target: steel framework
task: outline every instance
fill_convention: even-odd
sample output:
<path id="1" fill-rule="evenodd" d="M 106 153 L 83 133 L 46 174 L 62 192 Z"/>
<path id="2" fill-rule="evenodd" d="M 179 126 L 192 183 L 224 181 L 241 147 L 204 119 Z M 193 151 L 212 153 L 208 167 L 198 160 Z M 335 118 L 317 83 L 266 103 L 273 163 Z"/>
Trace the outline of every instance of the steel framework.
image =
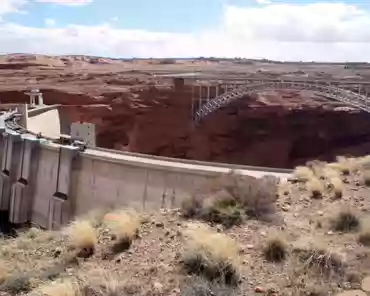
<path id="1" fill-rule="evenodd" d="M 247 84 L 233 89 L 215 97 L 200 106 L 195 112 L 193 119 L 195 122 L 199 122 L 209 114 L 225 106 L 238 99 L 250 94 L 271 90 L 310 90 L 318 93 L 331 100 L 339 101 L 348 105 L 355 107 L 364 111 L 370 113 L 370 98 L 365 95 L 348 90 L 339 88 L 338 87 L 319 84 L 312 84 L 301 82 L 287 82 L 284 81 L 280 82 L 260 82 Z"/>

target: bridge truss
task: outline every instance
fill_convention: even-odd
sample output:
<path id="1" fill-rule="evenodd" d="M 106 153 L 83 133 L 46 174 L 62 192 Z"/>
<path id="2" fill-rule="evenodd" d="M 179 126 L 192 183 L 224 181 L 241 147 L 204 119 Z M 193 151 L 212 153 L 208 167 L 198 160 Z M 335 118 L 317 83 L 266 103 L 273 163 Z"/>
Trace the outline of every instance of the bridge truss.
<path id="1" fill-rule="evenodd" d="M 209 85 L 207 86 L 196 84 L 193 90 L 192 118 L 194 122 L 199 123 L 208 115 L 238 99 L 253 94 L 273 90 L 312 91 L 330 100 L 341 102 L 345 104 L 362 110 L 366 112 L 370 113 L 370 99 L 367 94 L 367 90 L 362 92 L 361 83 L 357 86 L 358 92 L 353 91 L 354 88 L 352 84 L 349 90 L 344 87 L 340 87 L 324 83 L 314 83 L 291 81 L 251 81 L 243 84 L 235 84 Z"/>

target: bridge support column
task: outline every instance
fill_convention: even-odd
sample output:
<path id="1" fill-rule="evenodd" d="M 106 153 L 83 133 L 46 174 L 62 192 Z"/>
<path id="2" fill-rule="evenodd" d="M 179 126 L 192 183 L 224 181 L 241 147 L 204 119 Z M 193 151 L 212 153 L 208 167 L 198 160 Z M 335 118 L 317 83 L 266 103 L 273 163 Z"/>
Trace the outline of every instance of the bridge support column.
<path id="1" fill-rule="evenodd" d="M 37 174 L 37 168 L 38 164 L 37 149 L 39 143 L 37 139 L 29 138 L 24 138 L 22 142 L 22 146 L 20 158 L 18 165 L 17 182 L 12 185 L 9 213 L 9 222 L 16 224 L 21 224 L 29 222 L 34 194 L 35 177 Z"/>
<path id="2" fill-rule="evenodd" d="M 49 214 L 48 229 L 59 229 L 62 225 L 66 224 L 69 220 L 73 210 L 73 201 L 71 181 L 72 179 L 73 165 L 79 152 L 79 147 L 63 146 L 60 149 L 58 166 L 57 175 L 56 190 L 54 194 L 51 198 L 49 206 Z"/>
<path id="3" fill-rule="evenodd" d="M 21 156 L 22 144 L 22 140 L 20 134 L 10 133 L 5 133 L 3 139 L 3 153 L 1 165 L 0 182 L 0 211 L 7 211 L 9 210 L 11 195 L 11 190 L 13 182 L 17 179 L 17 171 Z"/>

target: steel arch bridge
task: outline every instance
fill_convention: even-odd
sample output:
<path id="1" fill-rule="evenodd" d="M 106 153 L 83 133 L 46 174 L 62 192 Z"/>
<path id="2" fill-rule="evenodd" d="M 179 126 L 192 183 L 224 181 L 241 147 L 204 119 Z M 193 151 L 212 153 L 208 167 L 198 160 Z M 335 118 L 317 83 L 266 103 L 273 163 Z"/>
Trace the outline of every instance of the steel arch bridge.
<path id="1" fill-rule="evenodd" d="M 341 102 L 345 104 L 362 110 L 366 112 L 370 113 L 370 98 L 364 95 L 348 90 L 333 86 L 318 84 L 313 84 L 302 82 L 285 82 L 263 82 L 251 83 L 241 86 L 217 96 L 201 106 L 196 110 L 193 118 L 195 122 L 200 122 L 208 115 L 225 106 L 238 99 L 251 94 L 271 90 L 296 90 L 300 91 L 307 90 L 313 91 L 328 99 Z"/>

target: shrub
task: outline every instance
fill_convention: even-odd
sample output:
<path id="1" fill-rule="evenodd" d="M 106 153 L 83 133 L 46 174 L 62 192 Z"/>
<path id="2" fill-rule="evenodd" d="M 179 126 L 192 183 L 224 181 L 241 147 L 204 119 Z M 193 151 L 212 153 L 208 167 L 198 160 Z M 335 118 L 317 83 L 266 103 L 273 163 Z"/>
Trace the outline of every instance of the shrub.
<path id="1" fill-rule="evenodd" d="M 141 225 L 140 216 L 136 212 L 123 210 L 118 211 L 109 213 L 104 217 L 104 221 L 111 230 L 116 240 L 112 247 L 113 253 L 118 253 L 128 249 L 131 245 L 134 239 L 138 234 Z"/>
<path id="2" fill-rule="evenodd" d="M 278 197 L 278 179 L 273 176 L 265 176 L 261 178 L 257 178 L 250 176 L 239 175 L 235 173 L 231 173 L 228 175 L 224 176 L 220 183 L 221 188 L 230 194 L 233 199 L 245 209 L 245 211 L 249 216 L 257 218 L 262 217 L 275 211 L 275 203 Z"/>
<path id="3" fill-rule="evenodd" d="M 8 270 L 6 266 L 5 262 L 0 261 L 0 284 L 4 282 L 8 276 L 9 274 L 8 275 Z"/>
<path id="4" fill-rule="evenodd" d="M 98 241 L 95 229 L 88 220 L 80 220 L 78 219 L 74 221 L 64 230 L 68 237 L 73 247 L 79 250 L 77 256 L 83 257 L 87 257 L 91 256 L 94 252 Z"/>
<path id="5" fill-rule="evenodd" d="M 293 177 L 299 181 L 304 182 L 305 182 L 313 178 L 314 177 L 314 173 L 309 167 L 303 166 L 300 166 L 296 167 L 293 173 Z"/>
<path id="6" fill-rule="evenodd" d="M 191 282 L 186 284 L 186 286 L 181 289 L 181 296 L 207 296 L 211 295 L 216 296 L 236 296 L 239 294 L 237 290 L 229 286 L 215 282 L 210 282 L 200 277 L 195 277 Z"/>
<path id="7" fill-rule="evenodd" d="M 5 291 L 11 294 L 12 295 L 18 295 L 22 293 L 27 293 L 31 291 L 31 284 L 30 279 L 28 276 L 24 275 L 17 275 L 6 278 L 5 281 L 1 284 L 0 289 L 0 291 Z"/>
<path id="8" fill-rule="evenodd" d="M 312 170 L 313 174 L 314 175 L 310 177 L 316 177 L 320 179 L 324 179 L 325 177 L 325 171 L 327 163 L 316 160 L 313 161 L 307 162 L 306 166 Z"/>
<path id="9" fill-rule="evenodd" d="M 339 171 L 334 169 L 327 165 L 323 168 L 323 176 L 324 178 L 329 180 L 335 178 L 340 178 L 340 176 L 341 176 Z"/>
<path id="10" fill-rule="evenodd" d="M 337 216 L 332 219 L 333 228 L 335 231 L 348 232 L 357 230 L 360 225 L 360 222 L 358 218 L 354 213 L 349 210 L 341 210 L 337 215 Z"/>
<path id="11" fill-rule="evenodd" d="M 174 59 L 170 58 L 165 58 L 167 59 L 163 59 L 159 61 L 159 64 L 166 65 L 171 64 L 175 64 L 178 62 Z"/>
<path id="12" fill-rule="evenodd" d="M 335 197 L 337 198 L 341 198 L 343 194 L 344 186 L 343 181 L 338 177 L 332 177 L 329 181 L 329 185 L 331 189 L 332 187 Z"/>
<path id="13" fill-rule="evenodd" d="M 314 177 L 307 182 L 306 186 L 312 198 L 323 198 L 324 186 L 323 184 L 318 178 Z"/>
<path id="14" fill-rule="evenodd" d="M 274 262 L 278 262 L 282 261 L 286 258 L 287 252 L 287 243 L 280 237 L 276 237 L 268 240 L 263 250 L 264 258 L 268 261 Z"/>
<path id="15" fill-rule="evenodd" d="M 118 277 L 115 273 L 99 268 L 90 270 L 81 272 L 78 274 L 78 278 L 84 288 L 85 294 L 86 295 L 103 296 L 108 295 L 113 296 L 126 295 L 125 291 L 125 281 Z"/>
<path id="16" fill-rule="evenodd" d="M 220 191 L 213 196 L 204 200 L 202 212 L 200 214 L 200 218 L 206 221 L 222 224 L 226 227 L 230 227 L 234 225 L 238 225 L 242 223 L 244 219 L 245 214 L 242 205 L 235 200 L 231 195 L 224 191 Z"/>
<path id="17" fill-rule="evenodd" d="M 262 218 L 274 212 L 275 210 L 275 202 L 278 197 L 278 183 L 277 178 L 270 176 L 266 176 L 259 179 L 249 176 L 245 176 L 232 173 L 215 179 L 192 197 L 184 201 L 182 205 L 182 212 L 184 216 L 199 218 L 204 220 L 223 224 L 226 226 L 231 226 L 235 224 L 240 224 L 244 219 L 246 215 L 255 218 Z"/>
<path id="18" fill-rule="evenodd" d="M 297 254 L 300 260 L 304 262 L 306 267 L 317 269 L 320 273 L 326 275 L 330 275 L 335 272 L 336 273 L 342 273 L 345 267 L 344 261 L 342 256 L 338 253 L 334 252 L 323 245 L 317 245 L 313 244 L 305 248 L 296 248 L 292 251 Z"/>
<path id="19" fill-rule="evenodd" d="M 81 290 L 77 282 L 73 280 L 69 279 L 65 279 L 61 280 L 50 283 L 45 284 L 41 286 L 37 289 L 38 294 L 45 296 L 81 296 L 83 295 Z"/>
<path id="20" fill-rule="evenodd" d="M 187 272 L 205 277 L 206 279 L 220 281 L 226 284 L 230 284 L 237 285 L 239 278 L 239 249 L 236 243 L 230 238 L 224 234 L 218 233 L 203 224 L 192 224 L 184 233 L 186 248 L 182 262 Z"/>
<path id="21" fill-rule="evenodd" d="M 361 231 L 358 237 L 358 242 L 366 246 L 370 246 L 370 227 L 368 223 L 370 222 L 370 221 L 366 221 L 366 222 L 361 224 Z"/>
<path id="22" fill-rule="evenodd" d="M 195 195 L 194 195 L 186 197 L 182 202 L 181 205 L 181 211 L 182 215 L 186 218 L 190 218 L 200 216 L 203 209 L 203 200 Z"/>
<path id="23" fill-rule="evenodd" d="M 363 174 L 363 182 L 366 186 L 370 186 L 370 170 L 364 170 L 362 176 Z"/>
<path id="24" fill-rule="evenodd" d="M 329 168 L 340 171 L 343 175 L 348 175 L 352 172 L 359 170 L 359 169 L 361 166 L 360 161 L 355 158 L 349 158 L 342 156 L 338 156 L 336 160 L 338 161 L 334 163 L 329 163 L 328 166 Z"/>
<path id="25" fill-rule="evenodd" d="M 291 191 L 290 188 L 289 183 L 286 181 L 282 181 L 284 182 L 280 182 L 278 186 L 278 195 L 281 196 L 285 195 L 289 195 Z"/>

